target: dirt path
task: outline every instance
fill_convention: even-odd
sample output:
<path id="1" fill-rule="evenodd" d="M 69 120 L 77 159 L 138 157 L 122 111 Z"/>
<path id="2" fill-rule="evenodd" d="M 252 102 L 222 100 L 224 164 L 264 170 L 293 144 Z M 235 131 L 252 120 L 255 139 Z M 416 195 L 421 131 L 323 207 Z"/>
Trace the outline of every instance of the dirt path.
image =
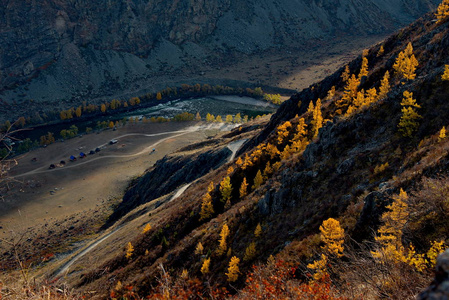
<path id="1" fill-rule="evenodd" d="M 232 155 L 230 157 L 228 161 L 229 162 L 233 161 L 235 157 L 237 152 L 247 140 L 248 139 L 244 139 L 236 141 L 235 141 L 227 145 L 227 148 L 232 151 Z"/>
<path id="2" fill-rule="evenodd" d="M 69 270 L 70 267 L 79 259 L 91 251 L 95 248 L 101 243 L 109 237 L 118 231 L 123 226 L 119 226 L 112 231 L 108 233 L 103 234 L 103 236 L 97 239 L 83 250 L 81 252 L 77 254 L 59 268 L 52 277 L 56 279 L 60 277 L 65 275 Z"/>
<path id="3" fill-rule="evenodd" d="M 97 157 L 69 166 L 65 166 L 64 168 L 46 169 L 46 167 L 41 167 L 26 173 L 21 174 L 11 177 L 14 178 L 18 178 L 30 175 L 52 172 L 55 172 L 61 170 L 66 170 L 72 168 L 78 167 L 83 165 L 88 164 L 101 159 L 112 158 L 128 158 L 138 156 L 148 152 L 150 148 L 151 149 L 170 138 L 175 138 L 183 135 L 189 133 L 199 130 L 199 127 L 191 127 L 185 130 L 168 132 L 153 134 L 143 134 L 135 133 L 127 134 L 119 136 L 114 139 L 118 139 L 129 136 L 144 136 L 151 137 L 165 135 L 169 134 L 178 133 L 178 134 L 162 139 L 155 143 L 147 147 L 143 150 L 133 154 L 125 155 L 108 155 Z M 109 143 L 104 144 L 97 147 L 103 147 Z"/>

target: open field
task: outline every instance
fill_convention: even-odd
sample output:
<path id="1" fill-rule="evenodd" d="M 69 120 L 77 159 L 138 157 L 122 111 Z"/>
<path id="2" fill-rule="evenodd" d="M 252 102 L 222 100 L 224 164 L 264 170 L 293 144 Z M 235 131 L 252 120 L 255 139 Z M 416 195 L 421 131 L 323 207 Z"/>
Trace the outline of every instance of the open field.
<path id="1" fill-rule="evenodd" d="M 91 210 L 97 210 L 110 200 L 120 198 L 131 179 L 141 174 L 159 159 L 181 147 L 207 138 L 208 134 L 219 129 L 230 128 L 222 124 L 200 125 L 193 123 L 170 122 L 161 124 L 129 124 L 115 131 L 109 130 L 96 134 L 91 134 L 61 142 L 56 143 L 44 148 L 37 149 L 18 158 L 19 165 L 12 170 L 11 174 L 18 181 L 12 190 L 7 194 L 0 213 L 0 237 L 8 237 L 11 231 L 17 232 L 34 226 L 41 225 Z M 82 159 L 78 157 L 81 151 L 86 153 L 100 146 L 101 151 Z M 57 165 L 56 169 L 47 169 L 52 164 L 59 164 L 60 160 L 65 160 L 65 166 Z M 78 156 L 77 161 L 69 162 L 70 155 Z M 112 145 L 108 143 L 112 139 L 118 139 L 117 143 Z M 153 153 L 149 154 L 153 148 L 157 150 Z M 31 161 L 34 157 L 38 161 Z"/>

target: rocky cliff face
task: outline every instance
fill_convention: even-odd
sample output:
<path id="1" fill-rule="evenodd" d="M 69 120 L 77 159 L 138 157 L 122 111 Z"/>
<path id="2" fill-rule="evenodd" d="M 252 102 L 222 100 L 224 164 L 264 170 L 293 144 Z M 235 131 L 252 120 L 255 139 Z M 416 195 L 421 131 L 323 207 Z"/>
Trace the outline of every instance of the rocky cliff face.
<path id="1" fill-rule="evenodd" d="M 385 33 L 409 22 L 435 6 L 440 0 L 391 1 L 379 0 L 366 0 L 355 2 L 347 0 L 331 1 L 325 0 L 237 1 L 223 0 L 206 1 L 200 0 L 191 1 L 183 0 L 176 1 L 110 0 L 89 1 L 83 0 L 62 0 L 34 1 L 2 0 L 0 7 L 0 88 L 3 92 L 0 98 L 8 103 L 25 101 L 30 99 L 46 101 L 99 96 L 105 93 L 140 88 L 133 83 L 168 72 L 179 74 L 187 59 L 192 57 L 194 67 L 209 63 L 226 54 L 238 52 L 250 53 L 279 46 L 304 47 L 322 39 L 337 38 L 341 35 L 353 35 Z"/>

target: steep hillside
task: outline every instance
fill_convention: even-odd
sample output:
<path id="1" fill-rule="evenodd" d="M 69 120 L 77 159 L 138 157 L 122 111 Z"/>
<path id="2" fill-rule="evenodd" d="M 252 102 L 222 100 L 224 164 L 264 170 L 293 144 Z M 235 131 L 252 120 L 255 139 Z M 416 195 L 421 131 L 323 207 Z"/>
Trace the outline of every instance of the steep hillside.
<path id="1" fill-rule="evenodd" d="M 37 101 L 41 106 L 46 103 L 73 101 L 77 103 L 86 100 L 154 88 L 162 89 L 171 84 L 189 83 L 194 78 L 213 83 L 202 71 L 220 68 L 221 63 L 239 61 L 244 55 L 281 47 L 288 53 L 298 48 L 305 52 L 330 39 L 338 43 L 344 35 L 358 37 L 391 32 L 435 7 L 439 0 L 391 1 L 376 0 L 348 1 L 265 1 L 144 1 L 140 0 L 100 1 L 28 1 L 2 0 L 0 8 L 0 99 L 9 104 L 32 105 Z M 163 75 L 163 83 L 156 80 Z"/>
<path id="2" fill-rule="evenodd" d="M 223 298 L 230 292 L 238 299 L 254 299 L 258 294 L 282 298 L 328 297 L 332 299 L 377 298 L 403 299 L 413 297 L 430 282 L 436 255 L 447 245 L 448 231 L 447 178 L 449 170 L 449 141 L 445 134 L 449 112 L 449 20 L 436 23 L 432 13 L 370 49 L 344 69 L 298 94 L 283 104 L 264 130 L 248 141 L 237 159 L 209 173 L 193 184 L 179 197 L 137 218 L 98 252 L 93 267 L 87 261 L 79 262 L 66 276 L 66 280 L 82 292 L 95 291 L 98 298 L 126 296 L 161 298 L 168 295 L 181 295 L 185 298 L 201 296 Z M 146 179 L 153 178 L 149 172 L 135 187 L 146 187 L 138 193 L 147 194 L 154 188 Z M 407 114 L 411 109 L 419 115 Z M 401 67 L 400 61 L 405 61 L 406 67 Z M 263 264 L 255 269 L 252 264 Z M 387 70 L 391 76 L 385 80 Z M 368 61 L 368 69 L 362 67 Z"/>

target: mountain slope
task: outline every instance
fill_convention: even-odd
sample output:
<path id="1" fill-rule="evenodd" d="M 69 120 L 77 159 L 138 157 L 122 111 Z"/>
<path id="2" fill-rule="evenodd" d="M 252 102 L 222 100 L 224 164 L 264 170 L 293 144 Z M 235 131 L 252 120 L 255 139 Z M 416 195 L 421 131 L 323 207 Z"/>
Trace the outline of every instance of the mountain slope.
<path id="1" fill-rule="evenodd" d="M 262 50 L 283 48 L 287 51 L 309 51 L 315 46 L 329 40 L 339 42 L 341 37 L 389 33 L 435 7 L 439 0 L 391 1 L 376 0 L 350 1 L 312 1 L 286 0 L 275 2 L 270 0 L 254 1 L 144 1 L 140 0 L 126 1 L 53 1 L 38 2 L 32 1 L 3 0 L 0 9 L 0 66 L 1 98 L 5 103 L 34 105 L 30 99 L 41 103 L 77 103 L 89 99 L 139 91 L 158 84 L 163 88 L 170 83 L 179 84 L 178 80 L 190 80 L 181 76 L 185 73 L 207 81 L 207 77 L 201 72 L 192 71 L 217 69 L 224 62 L 228 63 L 246 58 L 242 53 L 251 54 Z M 164 82 L 156 81 L 163 76 Z M 152 84 L 147 83 L 153 77 Z"/>
<path id="2" fill-rule="evenodd" d="M 280 261 L 285 261 L 295 267 L 296 277 L 306 282 L 312 271 L 308 265 L 318 258 L 324 244 L 319 234 L 319 226 L 328 218 L 338 219 L 346 234 L 343 258 L 330 258 L 332 286 L 328 292 L 351 298 L 405 298 L 414 296 L 430 282 L 431 265 L 428 261 L 420 272 L 406 259 L 399 262 L 386 261 L 379 263 L 371 254 L 376 245 L 373 233 L 383 224 L 382 215 L 391 210 L 387 206 L 396 200 L 401 188 L 407 192 L 408 217 L 401 230 L 400 243 L 411 257 L 411 244 L 423 257 L 435 241 L 444 241 L 449 237 L 447 218 L 449 210 L 446 201 L 449 166 L 449 139 L 441 137 L 440 129 L 448 125 L 449 111 L 449 82 L 442 80 L 442 75 L 449 62 L 449 21 L 435 24 L 433 15 L 428 15 L 366 52 L 369 68 L 368 75 L 361 78 L 357 91 L 379 90 L 381 80 L 387 70 L 392 74 L 390 91 L 386 96 L 346 114 L 347 106 L 339 113 L 346 83 L 341 77 L 343 69 L 296 95 L 283 104 L 264 129 L 248 142 L 238 159 L 202 177 L 198 182 L 191 185 L 183 195 L 137 219 L 103 249 L 98 250 L 97 265 L 90 268 L 85 263 L 78 265 L 86 270 L 69 273 L 66 278 L 81 291 L 101 291 L 98 297 L 106 297 L 111 291 L 119 296 L 131 292 L 144 296 L 165 291 L 194 291 L 206 296 L 214 295 L 214 286 L 228 287 L 244 300 L 255 296 L 247 289 L 237 291 L 252 283 L 244 281 L 252 264 L 263 263 L 273 254 L 279 263 L 279 270 L 270 270 L 270 264 L 249 276 L 279 276 L 284 266 Z M 411 136 L 404 136 L 398 129 L 405 90 L 411 92 L 419 105 L 419 125 Z M 393 66 L 400 52 L 407 48 L 409 42 L 418 61 L 415 80 L 406 80 L 394 74 Z M 307 111 L 312 100 L 316 106 L 320 97 L 323 105 L 320 110 L 325 121 L 316 138 L 313 133 L 313 113 Z M 228 284 L 226 275 L 231 255 L 240 258 L 240 276 L 236 283 Z M 230 228 L 225 249 L 230 255 L 218 253 L 220 235 L 225 224 Z M 214 213 L 204 219 L 200 214 L 206 194 L 210 194 Z M 286 294 L 285 287 L 298 286 L 299 281 L 291 277 L 272 289 Z M 222 182 L 228 175 L 233 188 L 228 204 L 224 198 Z M 362 56 L 349 64 L 349 73 L 358 75 L 362 62 Z M 247 196 L 241 196 L 239 191 L 244 177 L 249 184 Z M 301 136 L 299 127 L 302 117 L 309 131 Z M 211 259 L 208 274 L 201 271 L 206 257 Z M 259 170 L 265 174 L 259 187 L 255 178 Z M 134 249 L 128 259 L 125 255 L 129 241 Z M 152 230 L 141 232 L 146 223 L 151 224 Z M 265 286 L 273 277 L 261 277 Z M 260 237 L 254 233 L 259 224 L 262 230 Z M 128 286 L 128 290 L 116 288 L 118 283 Z M 204 250 L 197 251 L 200 241 Z M 189 274 L 180 276 L 184 268 Z M 247 250 L 253 242 L 254 251 Z M 151 195 L 151 189 L 142 191 Z M 333 86 L 336 91 L 328 95 Z M 384 53 L 379 52 L 382 45 Z"/>

